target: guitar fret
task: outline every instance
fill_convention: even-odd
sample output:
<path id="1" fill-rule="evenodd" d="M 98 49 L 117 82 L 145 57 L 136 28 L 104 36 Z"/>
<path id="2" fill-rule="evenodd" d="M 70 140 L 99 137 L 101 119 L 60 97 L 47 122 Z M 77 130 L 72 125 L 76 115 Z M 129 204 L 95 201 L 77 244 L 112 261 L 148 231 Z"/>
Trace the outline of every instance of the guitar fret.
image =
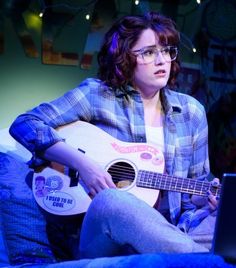
<path id="1" fill-rule="evenodd" d="M 137 186 L 141 187 L 157 189 L 162 190 L 176 191 L 184 193 L 194 194 L 198 195 L 207 196 L 208 189 L 209 190 L 211 190 L 214 195 L 219 196 L 220 192 L 220 186 L 217 188 L 212 187 L 210 182 L 206 181 L 200 181 L 192 179 L 186 178 L 185 179 L 174 176 L 171 176 L 167 174 L 161 174 L 153 172 L 142 170 L 140 170 L 138 174 L 137 181 Z"/>

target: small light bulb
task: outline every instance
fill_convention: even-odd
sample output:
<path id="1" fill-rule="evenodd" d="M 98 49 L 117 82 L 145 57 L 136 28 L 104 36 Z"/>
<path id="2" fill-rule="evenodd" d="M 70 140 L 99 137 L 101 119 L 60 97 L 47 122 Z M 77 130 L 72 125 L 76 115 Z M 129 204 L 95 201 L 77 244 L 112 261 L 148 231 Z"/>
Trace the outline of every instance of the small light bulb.
<path id="1" fill-rule="evenodd" d="M 201 0 L 196 0 L 197 4 L 201 4 Z"/>
<path id="2" fill-rule="evenodd" d="M 192 48 L 193 53 L 196 53 L 197 51 L 195 47 Z"/>
<path id="3" fill-rule="evenodd" d="M 44 17 L 43 16 L 43 12 L 40 12 L 39 15 L 40 18 Z"/>
<path id="4" fill-rule="evenodd" d="M 135 0 L 135 5 L 139 5 L 139 0 Z"/>
<path id="5" fill-rule="evenodd" d="M 85 20 L 89 20 L 90 19 L 90 15 L 88 13 L 85 18 L 87 19 Z"/>

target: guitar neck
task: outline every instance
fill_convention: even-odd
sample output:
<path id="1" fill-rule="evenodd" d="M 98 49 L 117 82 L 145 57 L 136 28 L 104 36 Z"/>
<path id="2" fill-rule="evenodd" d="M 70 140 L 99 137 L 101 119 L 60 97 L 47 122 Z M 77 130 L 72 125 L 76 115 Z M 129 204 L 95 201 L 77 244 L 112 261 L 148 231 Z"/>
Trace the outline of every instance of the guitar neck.
<path id="1" fill-rule="evenodd" d="M 143 170 L 139 170 L 136 185 L 139 187 L 149 188 L 161 190 L 175 191 L 177 192 L 186 193 L 203 196 L 207 196 L 207 192 L 210 190 L 215 196 L 219 197 L 221 188 L 220 186 L 216 187 L 213 187 L 211 183 L 207 181 L 201 181 L 193 179 L 186 178 L 182 178 L 165 174 L 161 174 L 153 172 Z"/>

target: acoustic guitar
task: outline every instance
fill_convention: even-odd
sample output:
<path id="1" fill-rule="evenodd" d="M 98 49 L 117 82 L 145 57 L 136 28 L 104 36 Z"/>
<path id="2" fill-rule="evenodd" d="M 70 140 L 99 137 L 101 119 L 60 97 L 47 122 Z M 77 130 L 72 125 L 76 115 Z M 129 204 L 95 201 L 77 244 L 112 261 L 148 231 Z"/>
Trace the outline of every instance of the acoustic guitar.
<path id="1" fill-rule="evenodd" d="M 188 178 L 184 178 L 163 174 L 165 163 L 163 153 L 157 148 L 147 143 L 134 143 L 124 142 L 116 139 L 94 125 L 81 121 L 76 122 L 58 129 L 60 136 L 64 137 L 67 143 L 85 153 L 90 157 L 95 160 L 112 176 L 112 180 L 116 185 L 118 190 L 130 192 L 150 205 L 154 206 L 160 190 L 174 191 L 198 195 L 207 196 L 208 189 L 216 196 L 220 196 L 220 186 L 214 188 L 209 181 L 201 181 Z M 69 216 L 86 212 L 92 200 L 89 195 L 88 191 L 76 172 L 58 164 L 52 163 L 52 165 L 43 168 L 38 172 L 34 172 L 32 188 L 34 196 L 40 207 L 51 214 Z"/>

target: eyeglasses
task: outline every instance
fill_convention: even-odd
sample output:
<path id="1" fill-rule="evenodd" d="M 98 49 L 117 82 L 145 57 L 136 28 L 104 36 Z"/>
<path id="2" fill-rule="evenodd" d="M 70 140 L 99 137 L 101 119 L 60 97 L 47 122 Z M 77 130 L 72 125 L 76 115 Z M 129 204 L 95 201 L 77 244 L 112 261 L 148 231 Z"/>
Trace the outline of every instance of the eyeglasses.
<path id="1" fill-rule="evenodd" d="M 143 63 L 148 64 L 154 62 L 157 56 L 158 56 L 160 52 L 162 56 L 166 62 L 170 62 L 175 60 L 177 57 L 178 52 L 178 48 L 174 46 L 166 46 L 159 49 L 155 47 L 145 47 L 141 49 L 133 51 L 135 54 L 136 52 L 136 56 L 141 56 L 143 61 Z"/>

